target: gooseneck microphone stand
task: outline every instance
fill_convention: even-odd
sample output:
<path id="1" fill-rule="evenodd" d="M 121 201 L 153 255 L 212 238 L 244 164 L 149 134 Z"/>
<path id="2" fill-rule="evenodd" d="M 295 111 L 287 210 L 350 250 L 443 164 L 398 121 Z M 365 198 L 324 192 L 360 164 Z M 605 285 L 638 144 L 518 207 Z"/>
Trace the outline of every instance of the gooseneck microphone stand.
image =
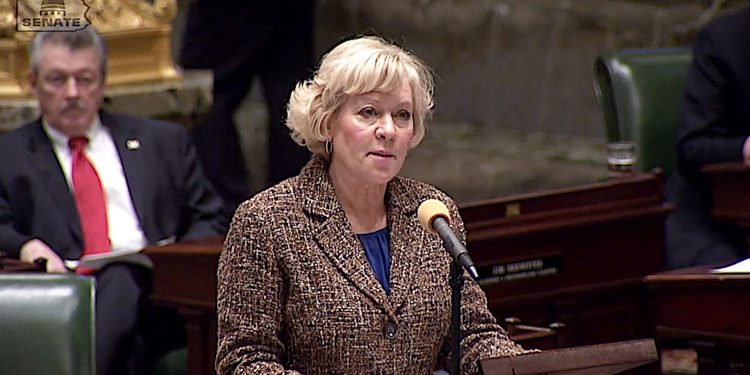
<path id="1" fill-rule="evenodd" d="M 451 339 L 451 375 L 459 375 L 460 371 L 461 353 L 460 346 L 462 338 L 461 325 L 461 291 L 464 283 L 462 266 L 458 263 L 456 259 L 452 259 L 450 271 L 451 303 L 451 323 L 450 327 Z"/>
<path id="2" fill-rule="evenodd" d="M 444 247 L 451 255 L 449 282 L 451 289 L 451 323 L 450 327 L 451 343 L 451 375 L 460 375 L 461 351 L 460 346 L 463 336 L 461 329 L 461 292 L 465 281 L 463 275 L 465 268 L 469 276 L 478 281 L 479 277 L 477 270 L 465 247 L 450 226 L 450 212 L 444 203 L 436 199 L 428 199 L 420 204 L 417 215 L 420 222 L 428 231 L 436 233 L 442 238 Z"/>

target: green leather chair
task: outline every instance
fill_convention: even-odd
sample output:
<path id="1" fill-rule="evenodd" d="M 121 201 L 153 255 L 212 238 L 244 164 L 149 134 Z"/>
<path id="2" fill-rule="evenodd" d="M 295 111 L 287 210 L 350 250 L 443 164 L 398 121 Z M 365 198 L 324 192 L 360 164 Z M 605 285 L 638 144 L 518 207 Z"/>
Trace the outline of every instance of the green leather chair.
<path id="1" fill-rule="evenodd" d="M 22 273 L 4 274 L 0 273 L 0 374 L 69 375 L 95 375 L 94 280 L 89 277 L 73 275 L 60 275 L 37 273 Z"/>
<path id="2" fill-rule="evenodd" d="M 154 375 L 185 375 L 188 373 L 187 366 L 187 348 L 181 348 L 169 352 L 162 357 L 155 366 Z"/>
<path id="3" fill-rule="evenodd" d="M 634 141 L 636 145 L 637 170 L 647 172 L 659 167 L 668 176 L 676 167 L 676 147 L 678 135 L 680 108 L 683 97 L 683 89 L 688 67 L 693 56 L 690 48 L 655 48 L 625 50 L 601 56 L 596 59 L 594 66 L 595 77 L 594 82 L 595 93 L 605 121 L 605 131 L 608 142 L 625 141 Z"/>

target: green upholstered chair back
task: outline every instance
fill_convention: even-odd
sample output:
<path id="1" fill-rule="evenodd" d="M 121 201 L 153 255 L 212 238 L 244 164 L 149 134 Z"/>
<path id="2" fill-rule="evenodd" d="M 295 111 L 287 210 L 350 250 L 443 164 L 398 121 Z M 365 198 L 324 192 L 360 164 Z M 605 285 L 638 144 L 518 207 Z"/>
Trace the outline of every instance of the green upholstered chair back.
<path id="1" fill-rule="evenodd" d="M 594 67 L 595 73 L 594 88 L 605 122 L 605 130 L 608 142 L 628 140 L 636 142 L 637 169 L 641 171 L 650 171 L 655 168 L 661 168 L 665 174 L 671 173 L 676 167 L 676 146 L 678 135 L 679 120 L 685 79 L 692 56 L 691 50 L 687 48 L 654 48 L 625 50 L 597 58 Z"/>
<path id="2" fill-rule="evenodd" d="M 185 375 L 188 373 L 187 366 L 187 349 L 183 347 L 183 348 L 173 350 L 167 353 L 157 361 L 153 374 L 156 375 Z"/>
<path id="3" fill-rule="evenodd" d="M 95 374 L 94 282 L 92 278 L 74 275 L 60 275 L 36 273 L 15 273 L 13 274 L 0 274 L 0 374 L 71 375 L 91 375 Z"/>

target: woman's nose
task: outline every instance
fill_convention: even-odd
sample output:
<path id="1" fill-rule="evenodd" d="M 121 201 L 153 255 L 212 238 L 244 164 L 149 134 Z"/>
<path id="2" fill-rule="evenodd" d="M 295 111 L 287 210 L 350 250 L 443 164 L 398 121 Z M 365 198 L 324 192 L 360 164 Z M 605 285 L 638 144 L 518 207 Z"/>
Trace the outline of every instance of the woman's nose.
<path id="1" fill-rule="evenodd" d="M 383 116 L 378 122 L 376 132 L 376 136 L 383 138 L 390 138 L 395 132 L 395 123 L 392 116 Z"/>

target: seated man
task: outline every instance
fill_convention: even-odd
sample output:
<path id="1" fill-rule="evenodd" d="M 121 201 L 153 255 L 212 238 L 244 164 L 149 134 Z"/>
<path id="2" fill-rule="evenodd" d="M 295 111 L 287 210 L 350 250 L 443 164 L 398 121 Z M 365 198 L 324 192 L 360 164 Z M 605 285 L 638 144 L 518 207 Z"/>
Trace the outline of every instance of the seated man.
<path id="1" fill-rule="evenodd" d="M 95 31 L 89 27 L 75 32 L 43 32 L 36 35 L 29 47 L 31 64 L 30 83 L 41 112 L 41 118 L 0 137 L 0 250 L 27 262 L 46 258 L 48 272 L 68 272 L 63 261 L 78 259 L 84 255 L 113 251 L 140 249 L 148 245 L 224 234 L 219 215 L 222 204 L 203 175 L 186 131 L 179 125 L 101 112 L 107 65 L 106 41 Z M 146 370 L 150 344 L 168 344 L 151 342 L 148 338 L 174 339 L 169 333 L 159 334 L 144 325 L 161 320 L 153 326 L 161 329 L 169 324 L 152 314 L 160 310 L 148 304 L 151 281 L 148 269 L 138 266 L 114 263 L 98 271 L 90 270 L 96 278 L 96 346 L 97 374 L 142 374 Z"/>
<path id="2" fill-rule="evenodd" d="M 671 269 L 704 264 L 715 264 L 724 263 L 749 256 L 745 234 L 736 226 L 714 221 L 710 216 L 710 193 L 706 177 L 700 172 L 702 167 L 713 163 L 750 161 L 750 55 L 750 6 L 733 14 L 719 18 L 700 31 L 695 38 L 693 51 L 694 55 L 687 77 L 679 136 L 678 151 L 679 173 L 667 191 L 667 196 L 676 197 L 674 214 L 667 219 L 667 264 Z"/>

